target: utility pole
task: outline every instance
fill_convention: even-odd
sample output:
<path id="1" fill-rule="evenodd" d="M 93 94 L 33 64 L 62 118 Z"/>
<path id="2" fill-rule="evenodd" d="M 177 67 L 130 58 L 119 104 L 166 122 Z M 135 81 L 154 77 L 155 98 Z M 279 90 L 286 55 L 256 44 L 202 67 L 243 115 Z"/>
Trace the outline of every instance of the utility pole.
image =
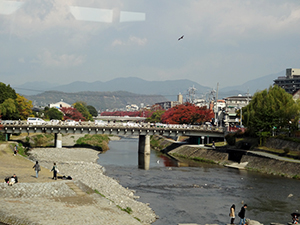
<path id="1" fill-rule="evenodd" d="M 215 98 L 215 111 L 216 109 L 215 116 L 215 123 L 217 120 L 217 126 L 218 124 L 217 116 L 218 114 L 218 107 L 217 103 L 218 99 L 218 93 L 219 83 L 217 83 L 216 100 Z"/>

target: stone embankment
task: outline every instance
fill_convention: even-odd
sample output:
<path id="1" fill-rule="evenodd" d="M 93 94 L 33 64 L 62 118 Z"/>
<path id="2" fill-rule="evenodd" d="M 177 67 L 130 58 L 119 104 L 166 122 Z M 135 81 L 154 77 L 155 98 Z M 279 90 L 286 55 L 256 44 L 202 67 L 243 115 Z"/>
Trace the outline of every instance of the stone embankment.
<path id="1" fill-rule="evenodd" d="M 103 174 L 104 168 L 96 163 L 98 156 L 98 152 L 93 150 L 82 148 L 63 148 L 59 149 L 51 148 L 38 148 L 30 151 L 30 158 L 32 162 L 28 160 L 30 169 L 34 161 L 38 161 L 42 168 L 39 176 L 36 180 L 48 179 L 42 183 L 34 182 L 27 183 L 26 180 L 19 178 L 20 182 L 12 186 L 2 183 L 0 185 L 0 222 L 11 224 L 45 224 L 49 225 L 53 224 L 121 224 L 150 224 L 155 221 L 156 216 L 153 210 L 146 204 L 136 201 L 139 197 L 135 195 L 135 191 L 123 187 L 115 180 L 106 176 Z M 52 180 L 50 170 L 53 165 L 53 161 L 57 163 L 59 170 L 59 176 L 71 176 L 74 180 L 65 180 L 59 179 L 56 181 Z M 18 171 L 18 164 L 16 166 L 13 171 Z M 13 160 L 22 156 L 12 157 Z"/>
<path id="2" fill-rule="evenodd" d="M 259 154 L 262 152 L 256 151 L 245 151 L 241 158 L 239 163 L 243 169 L 255 171 L 268 174 L 277 175 L 290 178 L 300 178 L 300 161 L 291 159 L 289 161 L 285 158 L 270 154 Z M 180 161 L 185 162 L 193 158 L 203 159 L 203 161 L 212 162 L 221 165 L 227 165 L 234 164 L 234 162 L 229 160 L 229 154 L 226 150 L 220 151 L 210 149 L 205 149 L 202 147 L 183 145 L 167 153 L 174 156 Z M 182 157 L 182 158 L 177 158 L 178 155 Z"/>
<path id="3" fill-rule="evenodd" d="M 261 152 L 258 150 L 249 151 L 251 150 L 229 149 L 218 149 L 214 150 L 209 147 L 205 147 L 197 145 L 192 145 L 180 144 L 174 145 L 173 141 L 165 139 L 159 139 L 160 142 L 167 146 L 166 142 L 172 143 L 165 149 L 161 152 L 166 152 L 170 155 L 178 159 L 181 163 L 192 164 L 191 159 L 195 159 L 201 161 L 212 162 L 221 165 L 231 165 L 237 162 L 229 160 L 231 154 L 239 154 L 240 156 L 239 164 L 242 165 L 241 168 L 254 171 L 291 178 L 300 178 L 300 160 L 290 159 L 267 153 Z M 284 140 L 282 144 L 284 146 Z M 171 149 L 167 149 L 171 147 Z M 235 168 L 239 168 L 238 166 Z"/>
<path id="4" fill-rule="evenodd" d="M 300 144 L 296 142 L 294 142 L 278 139 L 274 138 L 270 138 L 266 141 L 265 146 L 267 147 L 277 149 L 283 149 L 287 148 L 291 150 L 296 150 L 300 152 Z"/>

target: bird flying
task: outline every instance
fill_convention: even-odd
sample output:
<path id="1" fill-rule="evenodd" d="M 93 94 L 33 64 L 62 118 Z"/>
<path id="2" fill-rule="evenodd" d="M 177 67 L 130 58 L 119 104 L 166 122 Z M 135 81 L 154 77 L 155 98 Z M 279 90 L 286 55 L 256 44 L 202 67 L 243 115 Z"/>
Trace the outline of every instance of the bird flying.
<path id="1" fill-rule="evenodd" d="M 184 35 L 182 35 L 179 39 L 178 37 L 178 41 L 184 38 Z"/>

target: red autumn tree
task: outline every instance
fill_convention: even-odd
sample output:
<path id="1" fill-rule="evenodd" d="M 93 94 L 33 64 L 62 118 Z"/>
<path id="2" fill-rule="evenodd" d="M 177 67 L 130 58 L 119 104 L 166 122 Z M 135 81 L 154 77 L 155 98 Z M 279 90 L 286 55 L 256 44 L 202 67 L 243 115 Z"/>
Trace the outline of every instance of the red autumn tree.
<path id="1" fill-rule="evenodd" d="M 163 123 L 174 124 L 197 124 L 209 121 L 214 117 L 214 115 L 213 111 L 204 106 L 205 107 L 199 107 L 187 102 L 186 103 L 173 107 L 166 111 L 161 117 Z"/>
<path id="2" fill-rule="evenodd" d="M 84 121 L 85 119 L 81 113 L 75 108 L 71 107 L 62 107 L 60 110 L 63 112 L 64 116 L 64 120 L 71 119 L 78 121 L 80 121 L 78 120 Z"/>

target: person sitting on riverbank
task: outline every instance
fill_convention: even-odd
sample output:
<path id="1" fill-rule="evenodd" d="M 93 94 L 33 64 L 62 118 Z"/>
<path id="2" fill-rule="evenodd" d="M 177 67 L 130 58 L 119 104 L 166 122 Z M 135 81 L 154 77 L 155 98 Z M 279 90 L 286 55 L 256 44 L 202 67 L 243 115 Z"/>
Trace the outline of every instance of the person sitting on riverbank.
<path id="1" fill-rule="evenodd" d="M 18 179 L 16 175 L 14 173 L 14 175 L 10 177 L 6 177 L 5 180 L 6 183 L 10 186 L 11 186 L 16 183 L 18 183 Z"/>

